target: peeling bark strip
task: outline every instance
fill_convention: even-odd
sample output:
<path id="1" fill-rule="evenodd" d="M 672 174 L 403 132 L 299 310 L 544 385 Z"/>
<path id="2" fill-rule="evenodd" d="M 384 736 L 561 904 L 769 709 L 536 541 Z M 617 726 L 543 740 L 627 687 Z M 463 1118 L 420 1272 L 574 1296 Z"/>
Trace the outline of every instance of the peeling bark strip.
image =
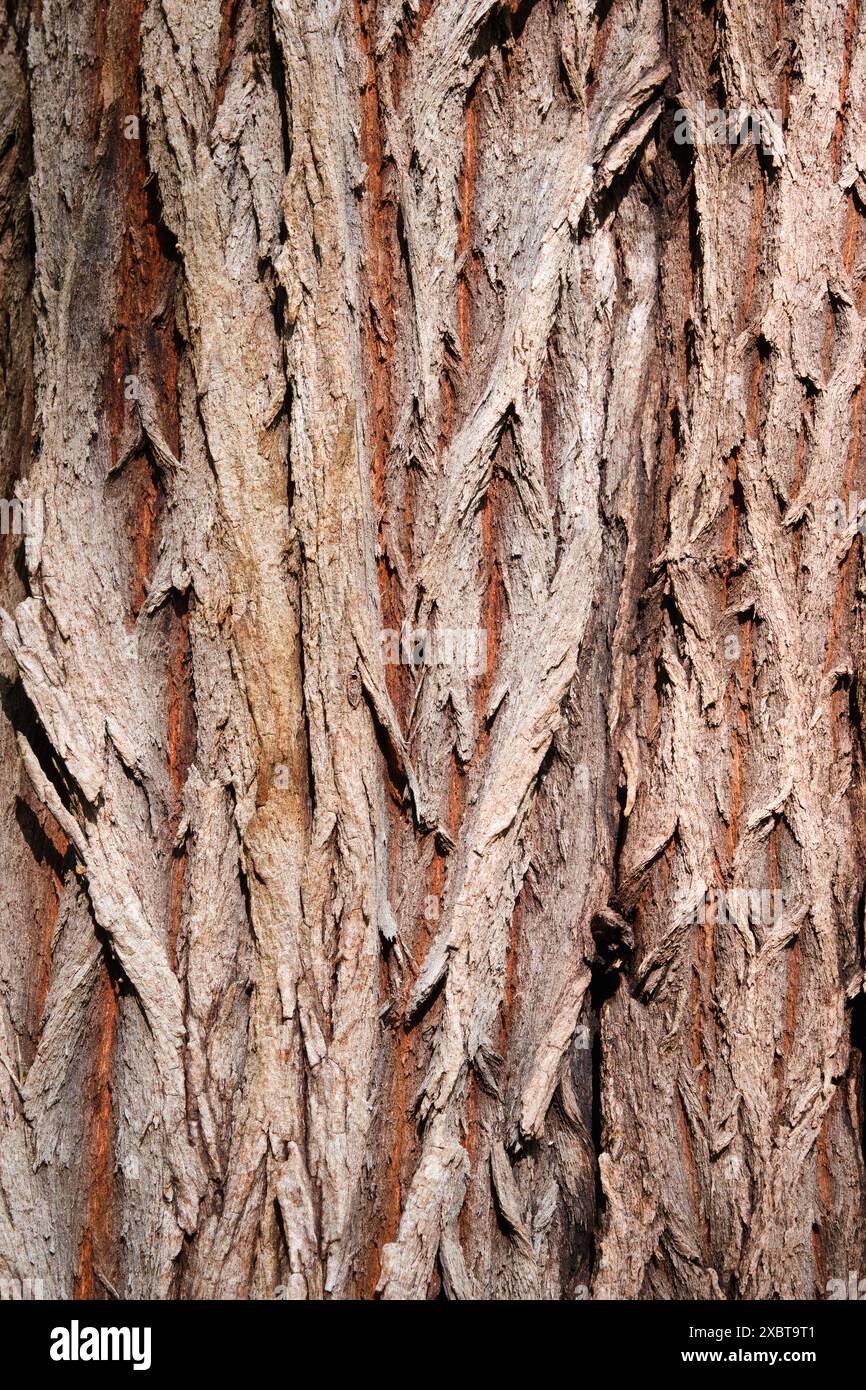
<path id="1" fill-rule="evenodd" d="M 863 422 L 866 291 L 866 9 L 858 0 L 693 4 L 680 0 L 431 0 L 10 1 L 0 22 L 0 366 L 3 374 L 0 610 L 3 644 L 0 972 L 0 1280 L 41 1280 L 46 1296 L 165 1298 L 576 1298 L 822 1298 L 862 1268 L 866 1220 L 864 1109 L 864 739 Z"/>

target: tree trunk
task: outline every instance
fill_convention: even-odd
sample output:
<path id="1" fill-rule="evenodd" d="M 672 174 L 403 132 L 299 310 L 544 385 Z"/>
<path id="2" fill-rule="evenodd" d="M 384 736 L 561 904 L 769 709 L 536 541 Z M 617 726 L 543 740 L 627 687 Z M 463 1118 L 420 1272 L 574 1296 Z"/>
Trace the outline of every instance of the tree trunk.
<path id="1" fill-rule="evenodd" d="M 7 0 L 1 47 L 0 230 L 3 477 L 0 1029 L 0 1280 L 42 1279 L 46 1296 L 165 1298 L 820 1298 L 864 1263 L 864 757 L 863 402 L 866 295 L 866 8 L 856 0 L 525 0 Z"/>

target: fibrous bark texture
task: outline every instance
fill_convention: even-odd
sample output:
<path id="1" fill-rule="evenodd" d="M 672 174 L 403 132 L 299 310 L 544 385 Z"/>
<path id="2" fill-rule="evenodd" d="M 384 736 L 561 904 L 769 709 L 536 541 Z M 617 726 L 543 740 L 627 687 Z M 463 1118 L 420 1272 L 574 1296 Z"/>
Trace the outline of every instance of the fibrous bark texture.
<path id="1" fill-rule="evenodd" d="M 840 0 L 7 0 L 0 26 L 0 190 L 3 714 L 0 730 L 0 1279 L 42 1281 L 47 1296 L 337 1299 L 816 1298 L 864 1266 L 864 623 L 866 255 L 866 4 Z"/>

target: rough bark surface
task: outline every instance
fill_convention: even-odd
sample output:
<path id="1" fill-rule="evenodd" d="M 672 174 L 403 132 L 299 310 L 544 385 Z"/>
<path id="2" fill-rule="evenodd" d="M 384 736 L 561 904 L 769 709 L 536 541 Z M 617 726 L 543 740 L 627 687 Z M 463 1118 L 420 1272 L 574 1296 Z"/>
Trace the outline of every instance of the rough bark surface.
<path id="1" fill-rule="evenodd" d="M 0 1280 L 42 1279 L 47 1296 L 165 1298 L 816 1298 L 864 1264 L 864 748 L 863 407 L 866 316 L 866 6 L 854 0 L 116 0 L 7 0 L 0 24 L 0 327 L 2 486 L 29 519 L 3 538 L 0 759 Z M 707 139 L 706 111 L 763 112 L 759 139 Z"/>

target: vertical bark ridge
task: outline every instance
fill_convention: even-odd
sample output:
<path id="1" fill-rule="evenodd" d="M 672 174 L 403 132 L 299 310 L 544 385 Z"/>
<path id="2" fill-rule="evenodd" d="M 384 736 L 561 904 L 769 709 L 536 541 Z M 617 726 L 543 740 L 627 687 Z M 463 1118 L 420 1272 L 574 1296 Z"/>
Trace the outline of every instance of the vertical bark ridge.
<path id="1" fill-rule="evenodd" d="M 661 558 L 666 609 L 653 679 L 664 683 L 658 742 L 641 756 L 648 775 L 629 822 L 619 873 L 637 910 L 636 992 L 618 994 L 606 1012 L 606 1152 L 600 1160 L 608 1206 L 595 1287 L 636 1296 L 814 1297 L 828 1269 L 813 1265 L 813 1232 L 833 1221 L 835 1259 L 853 1259 L 862 1228 L 862 1178 L 855 1131 L 830 1119 L 836 1086 L 847 1085 L 859 1066 L 850 1053 L 850 999 L 858 988 L 857 883 L 849 839 L 827 829 L 827 797 L 841 817 L 852 772 L 845 700 L 835 696 L 846 661 L 836 649 L 841 617 L 838 570 L 843 555 L 827 536 L 825 498 L 844 489 L 848 450 L 831 450 L 852 424 L 851 405 L 859 386 L 859 329 L 843 279 L 846 208 L 832 172 L 837 92 L 843 105 L 851 33 L 845 10 L 804 7 L 786 23 L 783 45 L 796 43 L 801 60 L 787 87 L 788 129 L 773 125 L 762 153 L 698 141 L 690 152 L 695 225 L 700 257 L 690 306 L 664 312 L 672 323 L 689 315 L 696 335 L 682 392 L 685 445 L 670 491 L 670 534 Z M 773 107 L 775 94 L 758 72 L 761 47 L 750 15 L 726 4 L 719 45 L 722 92 L 712 91 L 707 47 L 675 43 L 681 62 L 676 74 L 687 105 Z M 783 896 L 781 909 L 769 922 L 741 907 L 713 924 L 711 981 L 689 910 L 707 886 L 718 896 L 746 885 Z M 746 246 L 761 231 L 756 270 L 747 274 L 742 306 L 724 282 L 732 228 L 740 226 Z M 714 1038 L 702 1036 L 696 1057 L 689 1039 L 689 972 L 696 973 L 715 1016 Z M 724 627 L 742 614 L 740 698 L 725 703 Z M 673 827 L 675 854 L 670 882 L 662 883 L 656 847 Z M 821 1134 L 832 1123 L 839 1183 L 826 1211 L 832 1184 Z M 802 481 L 793 474 L 800 414 L 807 413 Z M 631 887 L 647 874 L 657 882 L 638 906 Z M 735 532 L 724 541 L 726 493 L 736 508 Z M 634 1216 L 639 1191 L 644 1194 L 637 1243 Z M 695 1089 L 701 1073 L 708 1081 L 704 1105 Z M 650 1175 L 665 1172 L 666 1194 Z M 805 248 L 822 246 L 823 264 Z"/>

